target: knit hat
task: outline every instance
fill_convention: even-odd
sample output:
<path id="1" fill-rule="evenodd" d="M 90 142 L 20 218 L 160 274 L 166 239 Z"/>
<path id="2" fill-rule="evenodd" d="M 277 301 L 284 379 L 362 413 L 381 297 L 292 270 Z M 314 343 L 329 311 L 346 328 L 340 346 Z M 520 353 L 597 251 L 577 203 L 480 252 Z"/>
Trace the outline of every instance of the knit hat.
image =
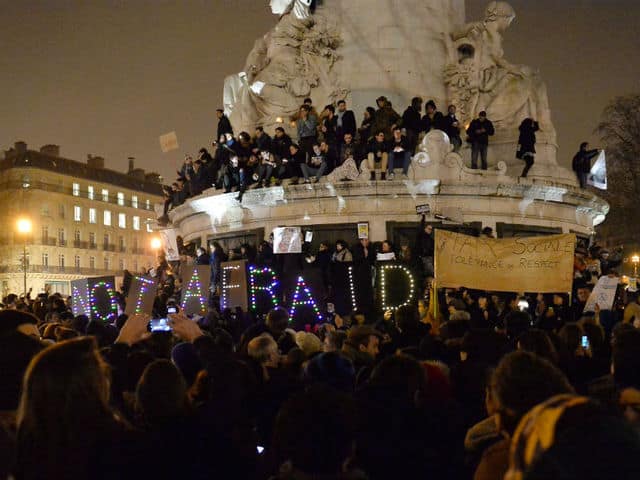
<path id="1" fill-rule="evenodd" d="M 315 353 L 322 351 L 322 343 L 318 337 L 314 334 L 308 332 L 300 331 L 296 333 L 295 338 L 296 343 L 301 350 L 305 353 L 306 358 L 309 358 Z"/>

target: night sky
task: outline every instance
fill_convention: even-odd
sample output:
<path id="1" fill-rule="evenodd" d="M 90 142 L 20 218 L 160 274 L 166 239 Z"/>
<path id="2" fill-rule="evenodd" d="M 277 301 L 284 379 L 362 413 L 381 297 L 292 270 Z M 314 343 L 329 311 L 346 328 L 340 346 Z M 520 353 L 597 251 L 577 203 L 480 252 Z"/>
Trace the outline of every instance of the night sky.
<path id="1" fill-rule="evenodd" d="M 46 143 L 60 144 L 62 156 L 83 161 L 88 153 L 104 156 L 110 169 L 126 170 L 128 156 L 136 157 L 138 167 L 158 171 L 169 181 L 185 153 L 196 154 L 200 146 L 210 145 L 216 125 L 215 109 L 221 105 L 223 77 L 241 70 L 254 41 L 272 27 L 276 20 L 268 8 L 268 0 L 188 0 L 66 1 L 0 0 L 2 24 L 0 31 L 0 149 L 5 150 L 21 139 L 35 149 Z M 547 84 L 553 118 L 559 137 L 559 163 L 568 164 L 578 144 L 584 140 L 598 141 L 592 134 L 604 106 L 614 96 L 640 91 L 640 38 L 636 31 L 640 14 L 640 0 L 511 0 L 518 16 L 505 36 L 505 55 L 510 62 L 538 67 Z M 158 135 L 176 130 L 181 149 L 165 155 L 160 152 Z M 488 1 L 467 0 L 467 20 L 479 20 Z"/>

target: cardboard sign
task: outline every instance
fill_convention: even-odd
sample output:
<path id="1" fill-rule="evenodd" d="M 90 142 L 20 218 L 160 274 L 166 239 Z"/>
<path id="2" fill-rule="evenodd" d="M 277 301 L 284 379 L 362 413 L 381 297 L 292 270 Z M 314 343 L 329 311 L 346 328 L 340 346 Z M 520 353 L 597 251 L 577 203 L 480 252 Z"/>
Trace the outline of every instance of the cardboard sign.
<path id="1" fill-rule="evenodd" d="M 208 265 L 193 265 L 191 266 L 185 266 L 182 270 L 182 287 L 181 310 L 187 315 L 198 315 L 205 316 L 208 312 L 209 287 L 211 280 L 211 267 Z"/>
<path id="2" fill-rule="evenodd" d="M 273 230 L 274 242 L 274 246 L 273 248 L 274 254 L 279 254 L 302 253 L 302 233 L 300 227 L 278 227 Z"/>
<path id="3" fill-rule="evenodd" d="M 424 204 L 422 205 L 417 205 L 416 208 L 416 213 L 422 215 L 422 214 L 426 215 L 432 212 L 429 204 Z"/>
<path id="4" fill-rule="evenodd" d="M 180 257 L 178 249 L 175 229 L 165 229 L 159 231 L 165 254 L 166 260 L 169 261 L 179 261 Z"/>
<path id="5" fill-rule="evenodd" d="M 221 264 L 222 277 L 221 284 L 220 305 L 221 311 L 227 308 L 241 307 L 244 311 L 248 311 L 247 284 L 247 280 L 246 259 L 241 261 L 223 262 Z"/>
<path id="6" fill-rule="evenodd" d="M 156 280 L 151 278 L 139 276 L 132 276 L 126 300 L 125 314 L 130 315 L 137 313 L 145 313 L 151 315 L 153 310 L 153 306 L 156 293 Z"/>
<path id="7" fill-rule="evenodd" d="M 464 287 L 492 291 L 553 293 L 570 292 L 572 287 L 574 254 L 576 239 L 575 234 L 566 234 L 537 237 L 518 237 L 503 239 L 479 238 L 437 229 L 435 239 L 435 275 L 438 287 Z"/>
<path id="8" fill-rule="evenodd" d="M 72 312 L 74 316 L 82 315 L 86 315 L 90 317 L 91 313 L 89 298 L 88 284 L 87 279 L 71 280 L 71 300 Z"/>
<path id="9" fill-rule="evenodd" d="M 178 143 L 176 132 L 172 131 L 159 137 L 160 144 L 162 152 L 165 153 L 179 148 Z"/>
<path id="10" fill-rule="evenodd" d="M 368 239 L 369 237 L 369 224 L 367 223 L 359 223 L 357 224 L 358 234 L 358 239 Z"/>
<path id="11" fill-rule="evenodd" d="M 603 276 L 598 281 L 595 287 L 591 293 L 585 305 L 584 312 L 595 312 L 595 305 L 598 304 L 601 310 L 610 310 L 613 306 L 614 301 L 619 281 L 618 277 Z"/>

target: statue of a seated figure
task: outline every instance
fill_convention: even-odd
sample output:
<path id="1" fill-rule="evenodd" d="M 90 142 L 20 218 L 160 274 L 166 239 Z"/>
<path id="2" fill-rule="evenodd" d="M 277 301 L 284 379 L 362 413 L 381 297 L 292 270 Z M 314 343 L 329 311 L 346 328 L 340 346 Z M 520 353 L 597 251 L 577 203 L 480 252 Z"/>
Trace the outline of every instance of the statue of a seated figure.
<path id="1" fill-rule="evenodd" d="M 533 118 L 539 122 L 540 130 L 538 137 L 539 142 L 555 144 L 556 133 L 551 120 L 546 87 L 536 70 L 526 66 L 510 64 L 505 58 L 502 43 L 502 34 L 515 18 L 515 10 L 505 1 L 491 1 L 486 9 L 484 21 L 466 24 L 458 31 L 445 37 L 449 53 L 449 62 L 445 69 L 445 81 L 451 103 L 456 104 L 460 118 L 466 124 L 477 117 L 478 113 L 483 110 L 487 111 L 496 128 L 496 139 L 508 141 L 517 139 L 519 125 L 524 118 Z"/>

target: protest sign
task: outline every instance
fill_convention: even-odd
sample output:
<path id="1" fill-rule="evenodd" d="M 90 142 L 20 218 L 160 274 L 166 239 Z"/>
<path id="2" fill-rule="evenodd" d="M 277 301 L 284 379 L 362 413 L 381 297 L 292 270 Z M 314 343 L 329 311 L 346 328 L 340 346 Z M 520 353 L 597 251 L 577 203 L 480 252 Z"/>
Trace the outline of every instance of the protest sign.
<path id="1" fill-rule="evenodd" d="M 367 223 L 358 223 L 357 225 L 358 235 L 358 239 L 368 239 L 369 237 L 369 224 Z"/>
<path id="2" fill-rule="evenodd" d="M 590 171 L 587 178 L 587 184 L 599 189 L 603 190 L 607 190 L 607 182 L 606 159 L 605 151 L 603 149 L 599 154 Z"/>
<path id="3" fill-rule="evenodd" d="M 273 250 L 275 254 L 302 253 L 302 233 L 300 227 L 278 227 L 273 230 L 274 244 Z"/>
<path id="4" fill-rule="evenodd" d="M 178 142 L 176 132 L 172 131 L 159 137 L 160 144 L 162 152 L 166 153 L 170 151 L 178 149 Z"/>
<path id="5" fill-rule="evenodd" d="M 483 290 L 515 292 L 539 292 L 543 293 L 570 292 L 573 279 L 573 263 L 576 238 L 574 234 L 566 234 L 537 237 L 518 237 L 503 239 L 479 238 L 437 229 L 435 239 L 435 275 L 438 287 L 465 287 Z"/>
<path id="6" fill-rule="evenodd" d="M 181 310 L 187 315 L 199 315 L 203 316 L 207 314 L 208 308 L 209 288 L 211 280 L 211 267 L 208 265 L 193 265 L 182 269 L 182 287 Z"/>
<path id="7" fill-rule="evenodd" d="M 429 204 L 424 204 L 420 205 L 417 205 L 416 208 L 416 213 L 420 215 L 422 214 L 425 215 L 431 213 L 431 209 Z"/>
<path id="8" fill-rule="evenodd" d="M 591 293 L 585 305 L 584 312 L 595 312 L 595 305 L 597 303 L 601 310 L 610 310 L 613 306 L 614 301 L 619 281 L 618 277 L 603 276 L 598 281 L 595 287 Z"/>
<path id="9" fill-rule="evenodd" d="M 175 229 L 166 229 L 162 230 L 159 230 L 159 235 L 160 235 L 165 254 L 166 261 L 179 261 L 180 259 L 177 243 L 177 239 Z"/>
<path id="10" fill-rule="evenodd" d="M 125 314 L 130 315 L 139 313 L 143 313 L 151 315 L 153 310 L 153 305 L 156 293 L 156 281 L 155 279 L 134 275 L 131 279 L 126 302 Z"/>
<path id="11" fill-rule="evenodd" d="M 243 311 L 248 311 L 247 284 L 247 280 L 246 259 L 241 261 L 221 262 L 221 269 L 222 275 L 221 286 L 220 303 L 221 311 L 227 308 L 241 307 Z"/>

